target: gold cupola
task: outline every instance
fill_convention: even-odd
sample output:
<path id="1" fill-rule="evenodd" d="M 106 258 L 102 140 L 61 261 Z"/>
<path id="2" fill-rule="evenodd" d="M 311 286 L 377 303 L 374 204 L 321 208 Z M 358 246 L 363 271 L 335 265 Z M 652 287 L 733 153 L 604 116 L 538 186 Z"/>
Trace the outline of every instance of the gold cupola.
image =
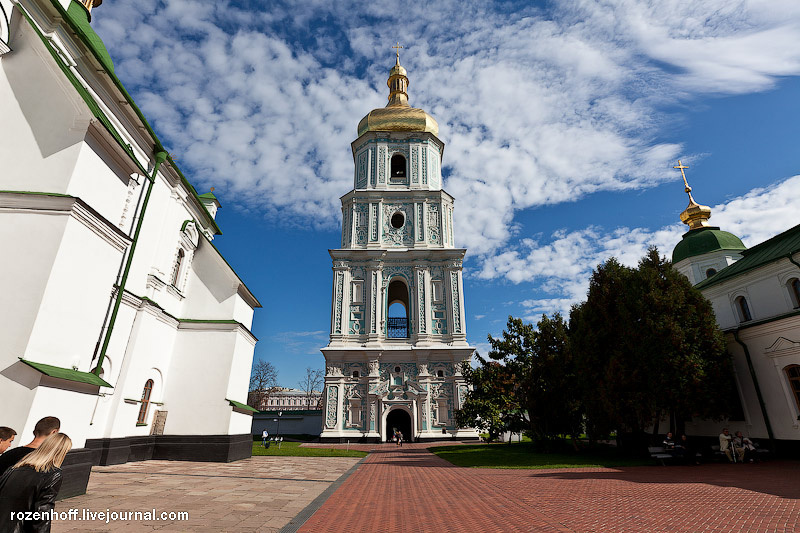
<path id="1" fill-rule="evenodd" d="M 397 50 L 396 63 L 391 69 L 387 82 L 390 92 L 387 107 L 374 109 L 361 120 L 358 125 L 358 137 L 369 131 L 390 132 L 394 131 L 415 132 L 428 132 L 438 136 L 438 124 L 435 119 L 421 109 L 409 107 L 407 90 L 409 83 L 406 69 L 399 63 L 399 49 Z"/>
<path id="2" fill-rule="evenodd" d="M 684 171 L 689 166 L 684 166 L 679 159 L 678 166 L 672 167 L 680 170 L 682 175 L 685 186 L 685 191 L 689 198 L 689 204 L 685 210 L 680 214 L 681 221 L 689 226 L 690 230 L 699 229 L 705 227 L 710 227 L 709 220 L 711 216 L 711 211 L 710 207 L 698 204 L 693 198 L 691 193 L 692 189 L 688 184 Z"/>

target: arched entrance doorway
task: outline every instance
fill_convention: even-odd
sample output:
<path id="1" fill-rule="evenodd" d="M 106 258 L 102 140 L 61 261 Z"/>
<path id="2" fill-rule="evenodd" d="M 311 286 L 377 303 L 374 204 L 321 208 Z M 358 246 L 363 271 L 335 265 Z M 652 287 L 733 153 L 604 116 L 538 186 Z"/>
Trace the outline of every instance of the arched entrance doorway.
<path id="1" fill-rule="evenodd" d="M 391 441 L 393 438 L 393 432 L 396 427 L 403 435 L 403 440 L 407 442 L 411 441 L 412 433 L 411 417 L 408 412 L 403 409 L 397 408 L 388 413 L 386 420 L 386 437 L 387 441 Z"/>

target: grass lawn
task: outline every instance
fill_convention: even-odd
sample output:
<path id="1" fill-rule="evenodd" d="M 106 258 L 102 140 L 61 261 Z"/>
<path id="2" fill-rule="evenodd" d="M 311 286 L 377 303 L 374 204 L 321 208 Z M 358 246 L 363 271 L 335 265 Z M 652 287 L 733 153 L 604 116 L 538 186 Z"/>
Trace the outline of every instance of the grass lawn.
<path id="1" fill-rule="evenodd" d="M 301 447 L 299 442 L 283 442 L 279 450 L 278 444 L 273 444 L 268 448 L 263 448 L 260 442 L 253 442 L 252 456 L 297 456 L 320 457 L 363 457 L 367 455 L 367 452 L 354 450 L 350 450 L 327 448 L 317 448 Z"/>
<path id="2" fill-rule="evenodd" d="M 651 460 L 620 457 L 614 450 L 602 450 L 586 451 L 579 453 L 536 453 L 528 442 L 510 444 L 488 444 L 433 447 L 428 450 L 457 466 L 485 468 L 535 469 L 554 468 L 605 467 L 638 466 L 656 464 Z"/>

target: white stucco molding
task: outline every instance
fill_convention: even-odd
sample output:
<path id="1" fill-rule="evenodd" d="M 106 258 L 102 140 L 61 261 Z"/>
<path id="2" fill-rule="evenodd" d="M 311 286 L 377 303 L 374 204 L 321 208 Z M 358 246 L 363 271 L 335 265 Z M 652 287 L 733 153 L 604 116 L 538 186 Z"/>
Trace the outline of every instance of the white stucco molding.
<path id="1" fill-rule="evenodd" d="M 784 337 L 779 337 L 771 346 L 764 351 L 764 354 L 772 358 L 795 355 L 800 355 L 800 342 L 796 341 L 792 341 Z"/>
<path id="2" fill-rule="evenodd" d="M 89 229 L 118 251 L 122 252 L 127 248 L 131 241 L 129 237 L 117 227 L 79 198 L 67 195 L 13 191 L 0 192 L 0 211 L 6 211 L 33 214 L 61 214 L 70 216 Z"/>
<path id="3" fill-rule="evenodd" d="M 0 4 L 0 56 L 1 56 L 11 51 L 9 44 L 9 36 L 10 32 L 9 25 L 9 19 L 5 10 L 2 4 Z"/>
<path id="4" fill-rule="evenodd" d="M 178 322 L 178 330 L 191 331 L 205 331 L 228 332 L 236 332 L 244 338 L 254 347 L 258 339 L 242 324 L 236 321 L 230 320 L 213 320 L 191 319 L 180 319 Z"/>

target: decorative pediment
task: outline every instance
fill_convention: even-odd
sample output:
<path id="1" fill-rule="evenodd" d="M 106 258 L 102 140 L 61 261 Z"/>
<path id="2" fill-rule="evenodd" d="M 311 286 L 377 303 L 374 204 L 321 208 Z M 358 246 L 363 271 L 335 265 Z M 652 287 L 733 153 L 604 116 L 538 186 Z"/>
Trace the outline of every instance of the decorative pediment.
<path id="1" fill-rule="evenodd" d="M 770 347 L 765 350 L 765 355 L 772 357 L 780 357 L 790 355 L 796 355 L 800 354 L 800 342 L 790 340 L 784 337 L 779 337 Z"/>

